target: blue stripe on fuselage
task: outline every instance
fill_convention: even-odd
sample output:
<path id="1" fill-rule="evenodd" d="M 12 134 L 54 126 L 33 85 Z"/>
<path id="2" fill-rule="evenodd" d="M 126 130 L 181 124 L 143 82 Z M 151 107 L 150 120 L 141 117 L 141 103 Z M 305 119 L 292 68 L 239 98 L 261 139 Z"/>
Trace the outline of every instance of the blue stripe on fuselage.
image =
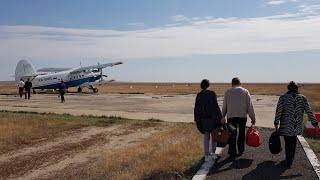
<path id="1" fill-rule="evenodd" d="M 99 75 L 95 77 L 89 77 L 81 79 L 74 80 L 65 82 L 66 86 L 69 87 L 77 87 L 85 83 L 90 82 L 95 82 L 95 81 L 100 79 L 102 77 Z M 44 85 L 46 86 L 33 87 L 33 89 L 59 89 L 59 87 L 61 83 L 54 83 L 56 84 Z"/>

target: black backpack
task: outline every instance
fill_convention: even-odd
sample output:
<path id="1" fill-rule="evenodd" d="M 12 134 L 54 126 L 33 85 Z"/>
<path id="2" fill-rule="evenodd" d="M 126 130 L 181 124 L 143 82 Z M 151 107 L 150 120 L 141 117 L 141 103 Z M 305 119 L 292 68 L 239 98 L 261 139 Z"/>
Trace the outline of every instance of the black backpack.
<path id="1" fill-rule="evenodd" d="M 272 154 L 279 154 L 282 150 L 280 138 L 279 132 L 276 131 L 272 133 L 269 139 L 269 149 Z"/>

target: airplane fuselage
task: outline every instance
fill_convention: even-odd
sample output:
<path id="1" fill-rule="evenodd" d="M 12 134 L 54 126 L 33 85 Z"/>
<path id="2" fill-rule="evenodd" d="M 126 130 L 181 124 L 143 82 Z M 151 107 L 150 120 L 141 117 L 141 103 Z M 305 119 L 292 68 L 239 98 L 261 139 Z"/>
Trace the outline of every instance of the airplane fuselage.
<path id="1" fill-rule="evenodd" d="M 90 83 L 93 83 L 101 78 L 101 77 L 100 73 L 96 72 L 84 71 L 75 71 L 69 70 L 67 71 L 58 72 L 54 73 L 50 73 L 42 75 L 40 75 L 36 77 L 32 80 L 33 85 L 33 89 L 42 89 L 40 90 L 49 89 L 58 89 L 60 84 L 62 79 L 68 87 L 80 87 L 86 85 L 90 85 Z"/>
<path id="2" fill-rule="evenodd" d="M 21 79 L 26 81 L 28 79 L 32 79 L 33 89 L 38 89 L 42 90 L 49 89 L 59 89 L 62 79 L 67 87 L 79 87 L 78 92 L 82 92 L 82 87 L 87 87 L 93 90 L 93 92 L 99 92 L 95 85 L 101 85 L 109 83 L 115 81 L 113 80 L 105 81 L 103 77 L 109 77 L 103 74 L 103 68 L 111 67 L 122 64 L 122 62 L 118 62 L 110 63 L 100 64 L 89 66 L 70 69 L 60 68 L 43 68 L 37 72 L 33 65 L 29 61 L 25 60 L 20 60 L 17 64 L 15 72 L 15 80 L 18 85 Z"/>

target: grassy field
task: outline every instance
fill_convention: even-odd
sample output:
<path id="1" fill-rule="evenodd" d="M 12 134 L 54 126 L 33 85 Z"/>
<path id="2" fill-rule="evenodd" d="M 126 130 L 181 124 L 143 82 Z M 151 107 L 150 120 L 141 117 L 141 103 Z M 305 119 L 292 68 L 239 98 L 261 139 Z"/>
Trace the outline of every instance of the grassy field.
<path id="1" fill-rule="evenodd" d="M 174 179 L 178 177 L 186 177 L 190 178 L 195 171 L 202 157 L 201 137 L 192 123 L 172 123 L 162 122 L 155 120 L 144 121 L 123 119 L 115 117 L 105 117 L 79 116 L 48 114 L 29 113 L 19 112 L 0 112 L 0 160 L 2 155 L 26 147 L 33 147 L 39 144 L 49 142 L 54 142 L 56 138 L 66 137 L 86 127 L 96 127 L 101 128 L 116 127 L 123 124 L 126 128 L 121 133 L 117 130 L 106 136 L 105 143 L 108 144 L 108 138 L 114 137 L 118 138 L 122 136 L 128 138 L 132 132 L 142 132 L 151 127 L 158 128 L 158 132 L 150 137 L 140 141 L 135 142 L 131 145 L 125 146 L 115 151 L 107 151 L 95 159 L 81 164 L 73 164 L 64 169 L 49 176 L 48 179 L 57 177 L 69 179 L 153 179 L 156 177 L 164 179 Z M 34 158 L 25 160 L 15 160 L 4 165 L 14 167 L 5 167 L 5 170 L 0 170 L 0 177 L 9 177 L 10 173 L 16 173 L 29 168 L 40 167 L 54 162 L 47 162 L 40 157 L 43 156 L 49 161 L 57 161 L 64 152 L 75 151 L 70 148 L 80 149 L 87 148 L 94 139 L 88 139 L 84 145 L 78 143 L 70 145 L 65 144 L 65 150 L 57 154 L 51 153 L 59 148 L 54 148 L 47 152 L 36 153 Z M 32 167 L 27 166 L 28 163 L 33 163 Z M 25 156 L 21 158 L 29 158 Z"/>
<path id="2" fill-rule="evenodd" d="M 101 159 L 76 167 L 70 167 L 59 173 L 58 176 L 64 179 L 85 179 L 89 179 L 93 177 L 96 179 L 129 179 L 136 180 L 143 179 L 147 180 L 168 179 L 191 179 L 194 174 L 201 165 L 203 161 L 202 156 L 202 148 L 199 133 L 195 132 L 195 129 L 192 125 L 183 123 L 178 126 L 173 127 L 157 134 L 151 137 L 151 138 L 128 149 L 124 149 L 114 152 L 106 152 Z M 91 171 L 86 170 L 91 168 Z"/>
<path id="3" fill-rule="evenodd" d="M 92 126 L 108 126 L 114 123 L 124 123 L 124 120 L 117 120 L 117 117 L 111 118 L 99 118 L 87 116 L 81 117 L 72 116 L 67 114 L 62 115 L 50 114 L 28 113 L 20 112 L 14 113 L 3 111 L 0 114 L 0 154 L 6 153 L 15 149 L 21 148 L 42 141 L 46 141 L 54 138 L 59 136 L 64 132 L 79 129 L 83 127 Z"/>

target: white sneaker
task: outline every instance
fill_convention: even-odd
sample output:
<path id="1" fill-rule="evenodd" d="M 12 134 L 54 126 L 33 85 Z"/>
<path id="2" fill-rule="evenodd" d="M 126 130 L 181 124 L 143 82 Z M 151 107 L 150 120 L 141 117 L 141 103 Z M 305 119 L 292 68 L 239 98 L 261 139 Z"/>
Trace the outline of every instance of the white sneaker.
<path id="1" fill-rule="evenodd" d="M 213 160 L 211 155 L 205 155 L 205 162 L 209 162 Z"/>

